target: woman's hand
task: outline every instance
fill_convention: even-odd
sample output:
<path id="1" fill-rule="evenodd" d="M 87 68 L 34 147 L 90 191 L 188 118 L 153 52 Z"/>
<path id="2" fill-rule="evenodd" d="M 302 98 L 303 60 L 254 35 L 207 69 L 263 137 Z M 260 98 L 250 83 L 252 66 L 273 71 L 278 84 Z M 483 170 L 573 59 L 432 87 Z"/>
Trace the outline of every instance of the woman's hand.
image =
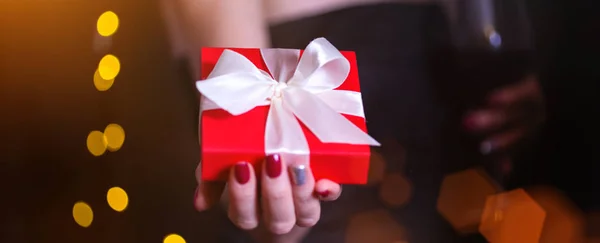
<path id="1" fill-rule="evenodd" d="M 545 106 L 543 95 L 536 76 L 530 76 L 525 79 L 515 84 L 509 86 L 503 87 L 489 95 L 487 105 L 481 109 L 473 112 L 466 116 L 464 121 L 466 128 L 472 132 L 481 134 L 484 138 L 479 148 L 483 154 L 502 153 L 510 151 L 513 148 L 543 122 L 545 118 Z"/>
<path id="2" fill-rule="evenodd" d="M 205 210 L 219 201 L 224 188 L 227 186 L 229 195 L 228 215 L 231 221 L 241 229 L 250 230 L 257 227 L 262 216 L 265 225 L 273 234 L 285 234 L 291 231 L 294 226 L 309 227 L 315 225 L 320 217 L 320 204 L 319 200 L 330 201 L 337 199 L 341 193 L 340 185 L 325 179 L 315 182 L 314 178 L 309 167 L 299 166 L 288 168 L 286 161 L 282 161 L 280 156 L 276 154 L 268 156 L 262 166 L 262 173 L 255 172 L 251 164 L 244 162 L 237 163 L 231 170 L 227 184 L 220 182 L 200 182 L 200 170 L 195 171 L 199 185 L 196 192 L 195 201 L 195 207 L 200 211 Z"/>

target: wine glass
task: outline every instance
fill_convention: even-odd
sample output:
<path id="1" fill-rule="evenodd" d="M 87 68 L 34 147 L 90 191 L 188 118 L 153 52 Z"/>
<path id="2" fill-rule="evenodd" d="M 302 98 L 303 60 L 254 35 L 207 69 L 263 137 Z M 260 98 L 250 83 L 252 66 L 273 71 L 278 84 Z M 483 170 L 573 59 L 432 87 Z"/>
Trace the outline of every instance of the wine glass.
<path id="1" fill-rule="evenodd" d="M 466 82 L 467 98 L 475 105 L 479 104 L 488 93 L 497 88 L 520 80 L 529 73 L 533 72 L 533 47 L 532 32 L 524 1 L 518 0 L 457 0 L 450 3 L 448 14 L 452 41 L 451 48 L 454 67 L 458 74 Z"/>
<path id="2" fill-rule="evenodd" d="M 489 148 L 481 145 L 484 136 L 465 132 L 461 119 L 470 111 L 477 110 L 487 104 L 486 98 L 494 91 L 500 88 L 522 80 L 531 74 L 535 73 L 534 50 L 532 30 L 524 0 L 453 0 L 446 2 L 449 41 L 435 52 L 434 67 L 432 74 L 440 87 L 442 102 L 451 110 L 447 130 L 452 131 L 447 137 L 446 143 L 455 143 L 453 154 L 459 156 L 464 166 L 483 165 L 499 183 L 507 183 L 507 169 L 502 167 L 506 164 L 498 162 L 498 157 L 486 153 Z"/>

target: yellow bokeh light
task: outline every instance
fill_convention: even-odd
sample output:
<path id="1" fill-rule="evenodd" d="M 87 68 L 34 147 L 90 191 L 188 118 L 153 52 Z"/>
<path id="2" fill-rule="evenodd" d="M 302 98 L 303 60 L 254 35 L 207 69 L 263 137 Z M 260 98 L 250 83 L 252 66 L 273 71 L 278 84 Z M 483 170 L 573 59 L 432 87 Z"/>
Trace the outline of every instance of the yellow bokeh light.
<path id="1" fill-rule="evenodd" d="M 113 187 L 108 190 L 107 195 L 107 201 L 110 207 L 114 210 L 120 212 L 124 211 L 127 207 L 129 202 L 127 193 L 122 188 L 118 187 Z"/>
<path id="2" fill-rule="evenodd" d="M 103 57 L 100 61 L 98 68 L 98 72 L 101 78 L 105 80 L 112 80 L 116 78 L 120 71 L 120 62 L 119 60 L 116 56 L 109 54 Z"/>
<path id="3" fill-rule="evenodd" d="M 98 70 L 96 70 L 93 80 L 95 86 L 98 91 L 105 91 L 111 88 L 114 83 L 114 79 L 106 80 L 101 77 Z"/>
<path id="4" fill-rule="evenodd" d="M 97 30 L 100 35 L 105 37 L 113 35 L 117 30 L 119 26 L 119 19 L 117 15 L 113 12 L 111 11 L 107 11 L 102 14 L 98 19 L 97 24 Z"/>
<path id="5" fill-rule="evenodd" d="M 78 202 L 74 204 L 72 212 L 73 216 L 74 219 L 77 224 L 83 227 L 89 227 L 91 224 L 93 220 L 93 212 L 91 208 L 87 203 L 83 202 Z"/>
<path id="6" fill-rule="evenodd" d="M 186 243 L 186 242 L 183 237 L 179 236 L 181 235 L 174 234 L 170 234 L 164 238 L 163 243 Z"/>
<path id="7" fill-rule="evenodd" d="M 125 132 L 123 128 L 119 125 L 117 124 L 110 124 L 104 129 L 104 134 L 107 140 L 107 144 L 108 150 L 112 152 L 116 151 L 121 148 L 124 142 L 125 138 Z"/>
<path id="8" fill-rule="evenodd" d="M 98 131 L 94 131 L 90 132 L 87 138 L 87 147 L 90 153 L 95 156 L 100 156 L 104 154 L 106 152 L 107 148 L 107 140 L 105 136 L 102 132 Z"/>

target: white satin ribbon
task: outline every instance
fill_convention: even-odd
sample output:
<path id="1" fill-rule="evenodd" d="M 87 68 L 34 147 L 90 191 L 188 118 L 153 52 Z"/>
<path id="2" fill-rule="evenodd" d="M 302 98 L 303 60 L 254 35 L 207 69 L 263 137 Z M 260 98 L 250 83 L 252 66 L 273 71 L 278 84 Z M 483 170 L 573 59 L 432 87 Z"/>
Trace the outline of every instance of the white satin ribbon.
<path id="1" fill-rule="evenodd" d="M 341 113 L 364 118 L 361 93 L 352 91 L 334 90 L 344 82 L 350 72 L 350 65 L 347 59 L 330 43 L 324 38 L 317 38 L 309 44 L 300 58 L 300 50 L 286 49 L 261 49 L 261 54 L 272 76 L 258 68 L 244 56 L 231 50 L 224 50 L 213 70 L 205 80 L 197 81 L 196 86 L 202 95 L 201 110 L 223 109 L 233 115 L 239 115 L 249 111 L 258 106 L 271 105 L 266 123 L 264 142 L 266 154 L 278 153 L 284 155 L 284 160 L 299 163 L 308 163 L 309 146 L 298 119 L 323 143 L 336 143 L 379 146 L 378 142 L 347 119 Z"/>

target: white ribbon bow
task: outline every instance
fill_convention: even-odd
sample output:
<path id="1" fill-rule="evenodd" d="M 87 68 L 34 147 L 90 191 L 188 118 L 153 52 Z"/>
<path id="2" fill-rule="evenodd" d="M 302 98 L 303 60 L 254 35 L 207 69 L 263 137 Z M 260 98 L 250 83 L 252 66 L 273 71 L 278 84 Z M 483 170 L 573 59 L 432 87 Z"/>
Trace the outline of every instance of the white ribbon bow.
<path id="1" fill-rule="evenodd" d="M 285 160 L 308 164 L 309 146 L 298 119 L 323 143 L 337 143 L 378 146 L 378 142 L 348 120 L 340 113 L 364 117 L 361 95 L 358 91 L 333 90 L 344 82 L 350 72 L 350 65 L 347 59 L 329 42 L 324 38 L 317 38 L 309 44 L 300 58 L 300 50 L 288 49 L 261 49 L 261 55 L 273 77 L 266 72 L 259 69 L 244 56 L 231 50 L 224 50 L 213 70 L 206 79 L 196 82 L 196 86 L 203 96 L 201 104 L 201 110 L 222 109 L 233 115 L 239 115 L 249 111 L 258 106 L 270 105 L 266 126 L 264 141 L 266 154 L 280 153 Z M 295 156 L 294 160 L 286 160 L 291 156 Z"/>

